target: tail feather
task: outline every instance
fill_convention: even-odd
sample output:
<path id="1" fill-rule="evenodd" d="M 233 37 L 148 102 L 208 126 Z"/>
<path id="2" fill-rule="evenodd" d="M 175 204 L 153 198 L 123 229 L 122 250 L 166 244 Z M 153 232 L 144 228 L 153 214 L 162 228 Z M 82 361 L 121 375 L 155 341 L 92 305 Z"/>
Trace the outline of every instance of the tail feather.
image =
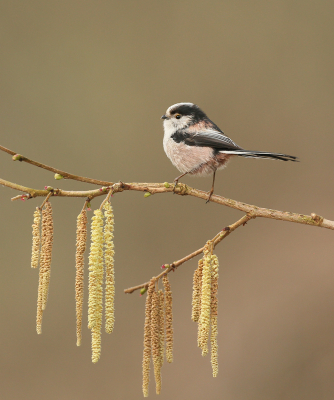
<path id="1" fill-rule="evenodd" d="M 249 158 L 259 158 L 274 159 L 284 161 L 294 161 L 294 162 L 298 161 L 298 158 L 294 156 L 279 153 L 275 153 L 256 151 L 249 151 L 241 149 L 239 150 L 235 149 L 237 150 L 225 151 L 220 151 L 220 153 L 229 154 L 233 154 L 244 157 Z"/>

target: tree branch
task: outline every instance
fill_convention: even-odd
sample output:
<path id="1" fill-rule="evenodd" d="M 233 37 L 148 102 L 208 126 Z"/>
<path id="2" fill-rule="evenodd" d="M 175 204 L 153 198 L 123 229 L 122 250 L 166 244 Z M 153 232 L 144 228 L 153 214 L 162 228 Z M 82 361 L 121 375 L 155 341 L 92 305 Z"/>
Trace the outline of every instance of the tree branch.
<path id="1" fill-rule="evenodd" d="M 321 227 L 334 230 L 334 221 L 326 219 L 314 213 L 307 215 L 263 208 L 223 197 L 218 195 L 212 195 L 210 201 L 218 204 L 223 205 L 248 213 L 254 214 L 254 217 L 260 217 L 297 223 Z M 113 193 L 117 193 L 129 190 L 140 191 L 152 194 L 173 192 L 174 184 L 168 183 L 126 183 L 120 182 L 113 185 Z M 67 191 L 60 189 L 54 189 L 54 196 L 61 197 L 85 197 L 90 199 L 107 194 L 109 187 L 106 187 L 88 191 Z M 4 180 L 0 178 L 0 184 L 7 186 L 25 193 L 29 194 L 28 198 L 40 196 L 48 196 L 49 190 L 41 190 L 29 188 L 10 182 Z M 188 195 L 207 200 L 207 192 L 202 191 L 181 183 L 178 183 L 174 191 L 177 195 Z"/>
<path id="2" fill-rule="evenodd" d="M 255 218 L 252 212 L 244 216 L 233 224 L 225 228 L 215 236 L 212 240 L 213 244 L 213 249 L 225 238 L 232 232 L 240 226 L 246 224 L 250 219 Z M 163 277 L 166 274 L 170 272 L 191 259 L 202 253 L 205 247 L 199 249 L 179 260 L 174 262 L 168 266 L 166 270 L 165 270 L 157 276 L 152 278 L 156 281 Z M 149 281 L 140 285 L 126 289 L 125 288 L 124 293 L 130 294 L 139 289 L 144 288 L 148 288 L 150 281 Z"/>
<path id="3" fill-rule="evenodd" d="M 19 159 L 36 166 L 62 175 L 66 179 L 71 179 L 93 184 L 110 186 L 114 185 L 113 193 L 121 192 L 127 190 L 143 191 L 152 194 L 171 192 L 173 191 L 179 195 L 189 195 L 207 200 L 207 193 L 180 183 L 177 186 L 174 191 L 174 184 L 164 183 L 133 183 L 125 184 L 121 182 L 115 185 L 111 182 L 92 179 L 74 175 L 29 159 L 21 155 Z M 312 213 L 310 216 L 306 215 L 262 208 L 244 203 L 213 194 L 210 201 L 236 209 L 247 213 L 252 212 L 255 216 L 316 226 L 334 230 L 334 221 L 328 220 L 316 214 Z M 66 191 L 59 189 L 55 189 L 54 195 L 61 197 L 86 197 L 90 199 L 105 194 L 103 189 L 98 189 L 90 191 Z M 42 196 L 47 196 L 49 191 L 29 188 L 0 179 L 0 184 L 4 185 L 28 194 L 27 198 Z M 8 149 L 0 145 L 0 150 L 12 155 L 17 155 L 14 151 Z M 109 187 L 104 189 L 109 191 Z"/>

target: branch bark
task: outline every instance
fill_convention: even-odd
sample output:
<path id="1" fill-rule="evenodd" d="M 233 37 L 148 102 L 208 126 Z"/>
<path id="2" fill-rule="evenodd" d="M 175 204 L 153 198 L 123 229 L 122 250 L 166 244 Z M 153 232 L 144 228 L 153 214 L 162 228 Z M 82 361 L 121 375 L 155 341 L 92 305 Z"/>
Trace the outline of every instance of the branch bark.
<path id="1" fill-rule="evenodd" d="M 248 213 L 253 213 L 255 217 L 260 217 L 315 226 L 334 230 L 334 221 L 326 219 L 314 213 L 307 215 L 263 208 L 223 197 L 218 195 L 212 195 L 210 201 L 218 204 L 223 205 Z M 113 194 L 129 190 L 139 191 L 153 194 L 173 192 L 174 183 L 126 183 L 120 182 L 113 185 Z M 90 199 L 107 194 L 107 192 L 101 188 L 88 191 L 67 191 L 60 189 L 55 189 L 53 195 L 59 197 L 85 197 Z M 41 190 L 29 188 L 4 180 L 0 178 L 0 184 L 7 186 L 25 193 L 29 194 L 28 198 L 40 196 L 44 197 L 49 194 L 49 190 Z M 207 201 L 207 192 L 202 191 L 181 183 L 178 183 L 174 191 L 177 194 L 183 196 L 188 195 L 202 199 Z"/>
<path id="2" fill-rule="evenodd" d="M 215 236 L 212 240 L 213 244 L 213 249 L 224 239 L 232 232 L 239 227 L 246 224 L 250 219 L 255 218 L 252 213 L 249 213 L 244 216 L 233 224 L 225 228 Z M 195 257 L 203 252 L 204 247 L 199 249 L 179 260 L 174 262 L 168 266 L 166 270 L 165 270 L 157 276 L 152 278 L 156 281 L 162 278 L 166 274 L 177 268 L 181 265 Z M 144 288 L 148 288 L 150 281 L 149 281 L 139 285 L 124 290 L 124 293 L 130 294 L 139 289 Z"/>

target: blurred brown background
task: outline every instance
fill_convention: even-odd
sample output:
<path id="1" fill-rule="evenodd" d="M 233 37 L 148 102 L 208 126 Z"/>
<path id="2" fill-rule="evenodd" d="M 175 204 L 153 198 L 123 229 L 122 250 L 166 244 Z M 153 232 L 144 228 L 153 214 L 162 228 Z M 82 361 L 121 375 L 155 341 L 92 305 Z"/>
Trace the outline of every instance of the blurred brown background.
<path id="1" fill-rule="evenodd" d="M 80 175 L 115 181 L 163 182 L 172 180 L 179 174 L 164 154 L 162 146 L 163 131 L 160 117 L 171 104 L 184 101 L 197 103 L 238 144 L 248 149 L 280 152 L 300 156 L 301 163 L 281 163 L 267 160 L 235 159 L 216 179 L 216 193 L 260 206 L 310 214 L 314 212 L 334 220 L 333 156 L 334 56 L 334 3 L 330 1 L 168 1 L 4 1 L 0 2 L 0 130 L 1 144 L 33 159 Z M 165 194 L 144 199 L 142 193 L 128 192 L 114 196 L 116 264 L 116 322 L 114 334 L 102 336 L 102 357 L 96 366 L 91 363 L 90 339 L 85 308 L 83 346 L 77 349 L 75 342 L 74 263 L 76 217 L 84 202 L 79 199 L 53 199 L 55 235 L 49 303 L 43 319 L 43 335 L 36 335 L 35 322 L 38 272 L 30 269 L 32 213 L 42 200 L 10 202 L 16 191 L 1 186 L 0 280 L 1 356 L 0 367 L 1 399 L 141 399 L 141 366 L 145 299 L 136 293 L 125 296 L 123 289 L 143 282 L 160 271 L 160 265 L 176 260 L 198 248 L 225 226 L 242 216 L 240 212 L 196 199 Z M 197 261 L 190 262 L 170 276 L 174 300 L 175 363 L 164 367 L 161 399 L 288 400 L 334 399 L 334 315 L 333 294 L 334 278 L 333 231 L 278 221 L 258 219 L 239 229 L 216 249 L 220 260 L 219 317 L 219 377 L 213 380 L 209 358 L 202 358 L 196 343 L 196 325 L 190 321 L 192 275 Z M 38 188 L 48 185 L 84 190 L 92 186 L 69 181 L 55 182 L 51 173 L 11 160 L 9 155 L 0 152 L 0 175 L 3 179 Z M 208 191 L 212 180 L 187 178 L 182 181 Z M 153 379 L 149 397 L 156 397 Z M 92 203 L 93 209 L 101 204 L 98 198 Z"/>

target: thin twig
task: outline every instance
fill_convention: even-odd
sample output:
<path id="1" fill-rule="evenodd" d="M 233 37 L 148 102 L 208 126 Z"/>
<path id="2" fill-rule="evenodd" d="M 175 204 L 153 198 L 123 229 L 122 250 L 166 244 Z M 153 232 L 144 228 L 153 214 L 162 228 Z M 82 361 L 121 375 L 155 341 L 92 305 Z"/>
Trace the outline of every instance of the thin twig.
<path id="1" fill-rule="evenodd" d="M 253 214 L 254 213 L 250 213 L 245 215 L 240 219 L 233 224 L 227 227 L 222 231 L 217 234 L 212 240 L 213 244 L 213 247 L 216 247 L 218 243 L 219 243 L 225 238 L 232 232 L 240 226 L 245 225 L 250 219 L 255 218 Z M 165 275 L 191 259 L 202 253 L 205 247 L 199 249 L 179 260 L 174 262 L 168 266 L 169 267 L 157 276 L 152 278 L 157 281 Z M 124 293 L 132 293 L 137 290 L 143 288 L 147 288 L 150 282 L 147 282 L 124 290 Z"/>
<path id="2" fill-rule="evenodd" d="M 52 195 L 53 194 L 51 190 L 50 192 L 45 199 L 39 209 L 42 210 L 44 206 L 49 199 Z"/>
<path id="3" fill-rule="evenodd" d="M 31 198 L 30 194 L 20 194 L 22 195 L 18 195 L 12 198 L 11 197 L 11 201 L 20 200 L 18 199 L 24 200 L 24 198 L 28 198 L 27 199 Z"/>
<path id="4" fill-rule="evenodd" d="M 58 169 L 38 162 L 30 159 L 24 156 L 20 155 L 21 157 L 20 161 L 23 161 L 30 164 L 49 171 L 62 175 L 64 179 L 70 179 L 83 182 L 99 185 L 105 185 L 109 186 L 113 184 L 112 182 L 103 181 L 89 178 L 76 175 L 68 173 L 64 171 Z M 0 150 L 1 150 L 11 155 L 16 155 L 17 153 L 0 145 Z"/>
<path id="5" fill-rule="evenodd" d="M 81 212 L 82 212 L 86 209 L 88 204 L 90 201 L 89 197 L 87 200 L 86 198 L 86 200 L 83 207 Z"/>
<path id="6" fill-rule="evenodd" d="M 106 202 L 109 201 L 110 197 L 113 195 L 114 191 L 114 184 L 109 190 L 108 194 L 101 204 L 100 206 L 100 210 L 102 210 L 103 207 Z"/>

